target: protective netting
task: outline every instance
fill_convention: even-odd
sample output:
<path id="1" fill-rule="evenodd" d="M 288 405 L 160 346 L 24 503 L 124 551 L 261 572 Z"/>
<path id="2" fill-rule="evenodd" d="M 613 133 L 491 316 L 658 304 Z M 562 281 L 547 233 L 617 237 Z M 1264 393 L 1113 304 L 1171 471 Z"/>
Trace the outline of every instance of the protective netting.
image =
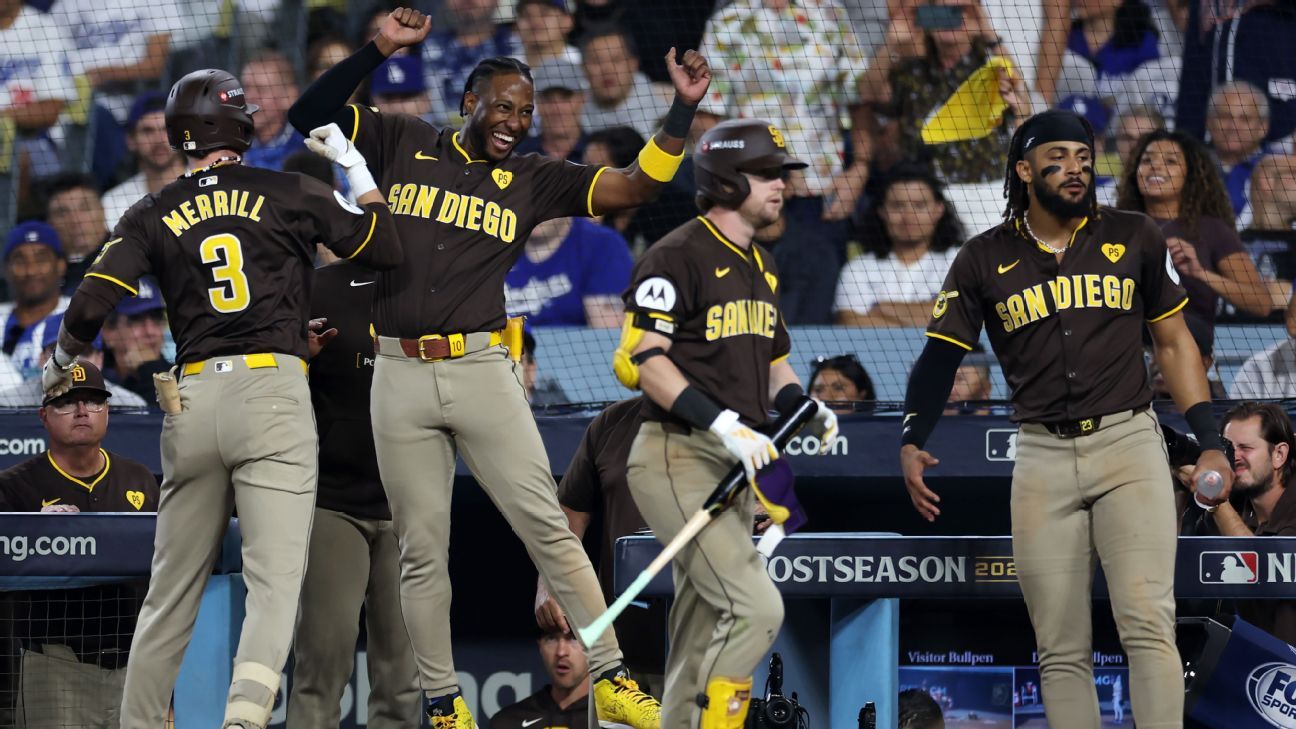
<path id="1" fill-rule="evenodd" d="M 66 589 L 0 592 L 0 727 L 55 727 L 65 729 L 102 725 L 104 716 L 115 716 L 121 700 L 127 657 L 146 583 L 125 583 Z"/>
<path id="2" fill-rule="evenodd" d="M 963 242 L 1002 220 L 1005 157 L 1014 127 L 1031 113 L 1057 106 L 1082 114 L 1098 133 L 1094 166 L 1098 201 L 1152 214 L 1162 223 L 1178 273 L 1190 283 L 1192 328 L 1226 394 L 1240 398 L 1296 395 L 1290 364 L 1296 359 L 1283 323 L 1295 273 L 1296 165 L 1289 141 L 1296 124 L 1296 11 L 1291 0 L 1093 0 L 1018 2 L 1007 0 L 737 0 L 727 3 L 684 0 L 526 0 L 425 2 L 434 22 L 429 40 L 382 65 L 356 99 L 390 113 L 412 113 L 436 124 L 457 125 L 462 84 L 478 59 L 502 55 L 521 57 L 533 67 L 537 109 L 531 135 L 519 149 L 593 164 L 628 165 L 660 122 L 673 96 L 664 57 L 670 47 L 701 49 L 714 73 L 690 140 L 723 117 L 762 117 L 780 130 L 791 152 L 810 166 L 788 181 L 783 219 L 756 234 L 778 262 L 783 311 L 793 327 L 793 363 L 806 378 L 816 357 L 834 358 L 833 398 L 898 400 L 947 269 Z M 12 234 L 5 251 L 4 334 L 0 388 L 33 376 L 56 327 L 41 322 L 59 310 L 125 208 L 185 169 L 166 143 L 161 94 L 186 71 L 221 66 L 240 75 L 249 101 L 262 107 L 247 163 L 328 176 L 287 123 L 286 111 L 307 83 L 373 36 L 389 7 L 361 3 L 179 0 L 45 0 L 0 8 L 0 228 Z M 636 254 L 697 213 L 689 161 L 656 203 L 591 223 L 556 221 L 535 230 L 506 290 L 508 311 L 527 315 L 539 346 L 537 404 L 616 399 L 625 395 L 609 368 L 621 318 L 619 301 Z M 141 299 L 109 324 L 102 347 L 111 380 L 137 379 L 148 401 L 146 371 L 173 351 L 155 302 Z M 983 357 L 961 376 L 962 400 L 1008 397 L 993 358 Z M 1175 134 L 1149 143 L 1141 135 L 1163 128 Z M 29 403 L 0 391 L 0 407 Z M 47 219 L 51 229 L 18 222 Z"/>

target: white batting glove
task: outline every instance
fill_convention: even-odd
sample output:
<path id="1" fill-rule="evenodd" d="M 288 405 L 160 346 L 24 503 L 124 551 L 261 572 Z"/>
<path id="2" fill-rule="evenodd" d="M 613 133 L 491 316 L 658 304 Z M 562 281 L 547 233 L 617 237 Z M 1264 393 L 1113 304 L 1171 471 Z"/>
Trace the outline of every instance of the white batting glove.
<path id="1" fill-rule="evenodd" d="M 821 446 L 818 452 L 824 455 L 828 454 L 835 443 L 839 434 L 837 415 L 820 400 L 813 399 L 818 408 L 816 413 L 808 425 L 811 432 L 821 440 Z"/>
<path id="2" fill-rule="evenodd" d="M 725 447 L 742 465 L 746 473 L 749 483 L 754 483 L 758 471 L 779 457 L 778 450 L 768 437 L 747 427 L 739 422 L 739 415 L 733 410 L 724 410 L 710 426 L 710 430 L 721 438 Z"/>
<path id="3" fill-rule="evenodd" d="M 336 123 L 330 124 L 312 129 L 309 136 L 305 141 L 306 146 L 313 152 L 343 167 L 350 183 L 354 195 L 358 198 L 362 195 L 377 188 L 363 156 L 343 133 Z"/>
<path id="4" fill-rule="evenodd" d="M 57 397 L 66 393 L 73 386 L 72 370 L 75 365 L 75 358 L 65 367 L 57 364 L 59 350 L 56 351 L 45 363 L 42 370 L 42 387 L 46 395 L 50 397 Z"/>
<path id="5" fill-rule="evenodd" d="M 313 152 L 348 169 L 358 165 L 365 165 L 366 163 L 362 155 L 342 132 L 335 122 L 330 124 L 312 129 L 309 136 L 305 141 L 306 146 Z"/>

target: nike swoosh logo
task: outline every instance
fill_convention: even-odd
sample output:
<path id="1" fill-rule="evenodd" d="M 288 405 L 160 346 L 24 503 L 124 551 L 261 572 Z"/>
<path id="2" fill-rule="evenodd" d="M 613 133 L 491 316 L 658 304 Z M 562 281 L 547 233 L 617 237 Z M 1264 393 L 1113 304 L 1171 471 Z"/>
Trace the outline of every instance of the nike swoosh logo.
<path id="1" fill-rule="evenodd" d="M 42 508 L 52 505 L 54 505 L 61 501 L 61 496 L 60 498 L 56 498 L 52 500 L 42 500 Z"/>
<path id="2" fill-rule="evenodd" d="M 414 156 L 416 160 L 420 160 L 437 161 L 437 158 L 435 157 L 424 155 L 421 151 L 416 151 Z"/>
<path id="3" fill-rule="evenodd" d="M 729 267 L 721 268 L 717 267 L 715 270 L 715 274 L 717 278 L 722 278 L 730 272 L 731 268 Z"/>
<path id="4" fill-rule="evenodd" d="M 358 282 L 354 280 L 350 280 L 350 287 L 357 287 L 369 285 L 375 283 L 374 281 L 362 282 Z"/>
<path id="5" fill-rule="evenodd" d="M 1017 265 L 1021 261 L 1018 259 L 1013 262 L 1005 266 L 1001 264 L 997 268 L 998 273 L 1002 275 L 1003 274 L 1009 271 Z"/>
<path id="6" fill-rule="evenodd" d="M 534 720 L 525 721 L 521 722 L 521 726 L 524 728 L 532 725 L 543 720 L 542 718 L 532 719 Z"/>

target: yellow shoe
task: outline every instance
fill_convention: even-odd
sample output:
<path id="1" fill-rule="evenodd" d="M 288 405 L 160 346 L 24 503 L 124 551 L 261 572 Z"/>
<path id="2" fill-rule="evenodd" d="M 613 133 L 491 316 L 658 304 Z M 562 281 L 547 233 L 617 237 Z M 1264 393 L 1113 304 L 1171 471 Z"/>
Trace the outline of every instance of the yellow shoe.
<path id="1" fill-rule="evenodd" d="M 595 682 L 593 689 L 597 717 L 600 727 L 620 729 L 659 729 L 661 708 L 659 703 L 656 699 L 640 690 L 636 682 L 628 678 L 624 671 L 618 671 L 614 673 L 606 673 Z"/>
<path id="2" fill-rule="evenodd" d="M 433 729 L 476 729 L 476 724 L 462 696 L 454 695 L 453 701 L 449 706 L 445 706 L 448 697 L 444 697 L 440 700 L 427 706 L 427 717 Z"/>
<path id="3" fill-rule="evenodd" d="M 741 680 L 725 678 L 715 678 L 708 684 L 706 692 L 707 704 L 702 711 L 700 729 L 744 729 L 747 717 L 753 680 L 749 677 Z"/>

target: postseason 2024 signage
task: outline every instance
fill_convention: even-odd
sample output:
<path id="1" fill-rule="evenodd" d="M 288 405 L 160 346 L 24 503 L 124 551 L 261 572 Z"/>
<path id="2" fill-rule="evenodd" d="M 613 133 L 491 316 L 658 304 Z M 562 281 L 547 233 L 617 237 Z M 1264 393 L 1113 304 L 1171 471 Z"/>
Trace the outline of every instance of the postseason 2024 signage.
<path id="1" fill-rule="evenodd" d="M 1010 537 L 906 537 L 894 535 L 827 533 L 794 535 L 785 540 L 766 564 L 767 573 L 786 597 L 1002 598 L 1021 599 Z M 1176 596 L 1183 598 L 1296 598 L 1296 538 L 1247 538 L 1181 537 L 1176 564 Z M 660 551 L 660 545 L 652 536 L 635 536 L 619 539 L 614 550 L 616 591 L 623 590 Z M 667 597 L 673 592 L 669 573 L 663 570 L 644 592 L 645 597 Z M 1106 598 L 1106 586 L 1100 571 L 1095 580 L 1094 597 Z"/>

